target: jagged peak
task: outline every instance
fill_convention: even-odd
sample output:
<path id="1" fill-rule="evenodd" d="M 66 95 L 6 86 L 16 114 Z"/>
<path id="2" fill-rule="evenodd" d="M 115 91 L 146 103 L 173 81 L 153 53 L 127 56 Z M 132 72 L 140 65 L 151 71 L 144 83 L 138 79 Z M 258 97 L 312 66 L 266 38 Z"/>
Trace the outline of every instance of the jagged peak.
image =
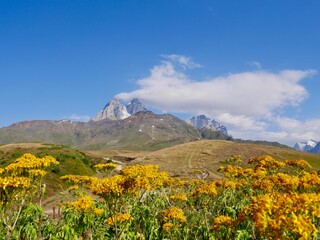
<path id="1" fill-rule="evenodd" d="M 213 119 L 210 118 L 203 114 L 201 114 L 199 115 L 193 116 L 186 120 L 187 123 L 197 128 L 198 129 L 206 128 L 210 129 L 214 131 L 218 131 L 227 135 L 228 135 L 227 129 L 221 124 Z"/>
<path id="2" fill-rule="evenodd" d="M 106 119 L 115 120 L 122 120 L 132 115 L 128 113 L 126 107 L 120 102 L 119 98 L 115 97 L 111 100 L 111 101 L 106 104 L 102 111 L 101 111 L 96 115 L 97 116 L 91 119 L 94 121 L 98 121 Z"/>
<path id="3" fill-rule="evenodd" d="M 137 113 L 142 111 L 145 112 L 143 111 L 148 111 L 147 107 L 140 101 L 141 100 L 137 98 L 133 98 L 126 106 L 127 111 L 132 115 L 133 115 Z"/>

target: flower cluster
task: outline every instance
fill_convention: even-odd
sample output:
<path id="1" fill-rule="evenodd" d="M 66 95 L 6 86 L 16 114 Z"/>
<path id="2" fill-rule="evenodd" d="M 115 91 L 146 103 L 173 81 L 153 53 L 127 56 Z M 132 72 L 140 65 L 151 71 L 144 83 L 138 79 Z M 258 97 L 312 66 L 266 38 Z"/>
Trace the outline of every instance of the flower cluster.
<path id="1" fill-rule="evenodd" d="M 82 184 L 90 182 L 92 179 L 92 177 L 79 175 L 67 175 L 60 177 L 60 179 L 66 181 L 76 184 Z"/>
<path id="2" fill-rule="evenodd" d="M 175 194 L 168 197 L 172 200 L 176 200 L 187 201 L 188 199 L 186 195 L 181 193 L 177 193 L 179 194 Z"/>
<path id="3" fill-rule="evenodd" d="M 5 167 L 5 171 L 10 172 L 12 172 L 12 174 L 21 174 L 25 172 L 28 168 L 28 170 L 33 169 L 42 169 L 47 167 L 51 165 L 58 165 L 59 163 L 56 159 L 51 156 L 47 156 L 40 158 L 37 157 L 31 154 L 24 154 L 24 155 L 17 159 L 12 163 Z"/>
<path id="4" fill-rule="evenodd" d="M 158 166 L 152 165 L 141 166 L 136 164 L 135 166 L 125 167 L 121 170 L 120 174 L 100 179 L 100 178 L 84 176 L 70 175 L 65 176 L 61 177 L 62 180 L 66 180 L 73 183 L 78 184 L 86 183 L 86 187 L 94 194 L 105 198 L 113 196 L 120 196 L 123 194 L 132 194 L 139 195 L 140 190 L 152 190 L 165 185 L 169 184 L 170 180 L 168 173 L 158 171 Z"/>
<path id="5" fill-rule="evenodd" d="M 171 220 L 176 220 L 181 223 L 183 223 L 187 221 L 187 220 L 182 209 L 174 207 L 168 209 L 163 211 L 164 219 L 165 222 L 169 222 Z"/>
<path id="6" fill-rule="evenodd" d="M 296 237 L 300 239 L 311 239 L 317 235 L 317 229 L 314 224 L 314 223 L 320 219 L 320 194 L 313 193 L 309 194 L 305 193 L 301 194 L 293 193 L 289 194 L 285 193 L 272 193 L 274 194 L 260 195 L 251 198 L 251 203 L 243 209 L 239 216 L 239 221 L 242 221 L 247 218 L 252 219 L 257 229 L 263 237 L 270 238 L 274 237 L 282 239 L 291 234 L 295 234 L 290 237 L 294 238 Z"/>
<path id="7" fill-rule="evenodd" d="M 234 226 L 234 225 L 236 221 L 236 219 L 232 219 L 231 217 L 222 215 L 217 217 L 214 220 L 213 225 L 213 229 L 215 229 L 215 230 L 221 227 L 226 227 L 228 228 Z"/>
<path id="8" fill-rule="evenodd" d="M 94 168 L 101 171 L 102 170 L 112 170 L 116 168 L 117 166 L 117 164 L 113 163 L 106 163 L 102 164 L 97 164 L 92 167 Z"/>
<path id="9" fill-rule="evenodd" d="M 94 203 L 94 199 L 92 197 L 88 196 L 83 196 L 85 197 L 81 197 L 75 201 L 70 203 L 69 204 L 70 207 L 75 209 L 79 211 L 88 211 L 93 209 Z"/>
<path id="10" fill-rule="evenodd" d="M 194 191 L 193 191 L 192 195 L 211 195 L 213 196 L 218 194 L 217 191 L 216 185 L 215 182 L 210 182 L 212 183 L 205 183 L 201 185 Z"/>
<path id="11" fill-rule="evenodd" d="M 130 214 L 126 213 L 118 213 L 110 217 L 106 220 L 106 224 L 110 226 L 116 225 L 122 223 L 128 222 L 133 220 L 132 216 Z"/>
<path id="12" fill-rule="evenodd" d="M 29 187 L 30 183 L 30 179 L 26 177 L 3 177 L 5 178 L 0 178 L 0 189 L 4 189 L 3 190 L 9 187 L 18 188 L 24 188 Z"/>

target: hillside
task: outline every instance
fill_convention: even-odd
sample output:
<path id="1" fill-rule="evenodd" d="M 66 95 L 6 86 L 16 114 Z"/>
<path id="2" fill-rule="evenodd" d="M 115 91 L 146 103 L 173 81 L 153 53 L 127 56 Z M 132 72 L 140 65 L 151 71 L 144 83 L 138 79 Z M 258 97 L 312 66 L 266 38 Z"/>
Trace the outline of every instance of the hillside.
<path id="1" fill-rule="evenodd" d="M 0 145 L 0 167 L 5 167 L 19 157 L 26 153 L 30 153 L 38 157 L 42 157 L 46 155 L 50 155 L 56 158 L 60 163 L 60 164 L 51 168 L 47 170 L 47 174 L 44 178 L 44 182 L 47 186 L 47 190 L 46 197 L 49 197 L 61 191 L 61 187 L 62 181 L 60 181 L 60 177 L 68 174 L 87 175 L 91 175 L 96 174 L 91 167 L 92 164 L 99 162 L 102 158 L 93 157 L 82 152 L 65 146 L 39 143 L 20 143 L 14 144 Z"/>
<path id="2" fill-rule="evenodd" d="M 170 172 L 172 175 L 184 177 L 191 176 L 208 179 L 220 177 L 216 170 L 228 158 L 235 155 L 240 155 L 245 162 L 251 157 L 261 155 L 270 155 L 279 160 L 292 159 L 305 159 L 314 167 L 319 170 L 320 166 L 320 155 L 301 152 L 288 148 L 284 148 L 254 144 L 234 143 L 236 142 L 217 140 L 201 140 L 182 144 L 149 153 L 145 153 L 131 162 L 131 164 L 155 164 L 160 166 L 161 170 Z"/>

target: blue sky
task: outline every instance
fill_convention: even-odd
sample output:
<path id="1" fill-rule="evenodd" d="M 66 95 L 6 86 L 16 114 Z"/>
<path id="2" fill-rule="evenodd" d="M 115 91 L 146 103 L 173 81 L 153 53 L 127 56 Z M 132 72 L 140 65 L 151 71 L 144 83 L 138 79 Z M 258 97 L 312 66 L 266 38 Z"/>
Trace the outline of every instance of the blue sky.
<path id="1" fill-rule="evenodd" d="M 116 95 L 126 101 L 132 97 L 139 97 L 153 110 L 177 114 L 183 118 L 200 113 L 204 113 L 224 124 L 234 137 L 275 141 L 291 145 L 296 141 L 311 139 L 320 140 L 320 111 L 317 106 L 320 101 L 320 30 L 320 2 L 315 0 L 306 1 L 290 0 L 273 1 L 235 0 L 206 1 L 174 0 L 120 0 L 100 1 L 78 0 L 62 1 L 1 0 L 0 5 L 0 128 L 15 122 L 38 119 L 60 119 L 85 120 L 99 112 L 108 101 Z"/>

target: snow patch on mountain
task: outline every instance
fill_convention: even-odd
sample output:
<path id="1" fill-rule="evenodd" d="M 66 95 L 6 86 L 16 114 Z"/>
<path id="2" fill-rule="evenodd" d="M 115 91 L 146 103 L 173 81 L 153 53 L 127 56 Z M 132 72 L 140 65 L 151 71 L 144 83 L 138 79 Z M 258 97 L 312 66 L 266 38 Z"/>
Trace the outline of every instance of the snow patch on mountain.
<path id="1" fill-rule="evenodd" d="M 313 140 L 310 140 L 306 141 L 302 141 L 295 144 L 293 148 L 300 151 L 307 152 L 312 152 L 312 151 L 316 146 L 318 143 L 317 141 Z"/>

